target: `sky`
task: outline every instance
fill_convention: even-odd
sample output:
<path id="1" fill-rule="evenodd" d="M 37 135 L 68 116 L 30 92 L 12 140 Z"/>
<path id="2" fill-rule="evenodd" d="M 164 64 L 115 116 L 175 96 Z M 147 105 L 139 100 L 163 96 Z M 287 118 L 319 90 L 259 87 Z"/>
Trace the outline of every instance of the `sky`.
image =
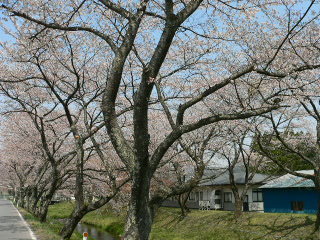
<path id="1" fill-rule="evenodd" d="M 5 25 L 5 27 L 13 27 L 13 25 L 8 21 L 4 21 L 2 20 L 6 18 L 5 17 L 3 13 L 4 12 L 0 10 L 0 41 L 8 41 L 12 40 L 13 41 L 14 39 L 8 35 L 3 31 L 3 25 Z M 311 1 L 302 1 L 296 5 L 295 8 L 296 9 L 301 9 L 301 12 L 305 12 L 304 11 L 309 5 Z M 201 13 L 202 10 L 200 10 L 195 12 L 192 17 L 198 18 Z M 317 7 L 319 10 L 319 4 L 312 7 L 313 10 L 317 10 Z"/>
<path id="2" fill-rule="evenodd" d="M 0 23 L 0 41 L 11 41 L 15 40 L 3 31 L 3 27 L 11 27 L 12 29 L 13 25 L 8 21 L 4 21 L 2 20 L 6 17 L 4 16 L 2 11 L 0 11 L 0 20 L 1 18 Z"/>

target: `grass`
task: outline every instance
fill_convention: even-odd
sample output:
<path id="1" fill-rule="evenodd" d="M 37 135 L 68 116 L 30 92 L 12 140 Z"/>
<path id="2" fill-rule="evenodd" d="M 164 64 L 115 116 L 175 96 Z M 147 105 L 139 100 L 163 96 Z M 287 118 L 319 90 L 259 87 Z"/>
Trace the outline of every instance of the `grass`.
<path id="1" fill-rule="evenodd" d="M 238 224 L 233 219 L 233 213 L 225 211 L 206 211 L 192 210 L 188 216 L 182 219 L 180 215 L 179 209 L 171 208 L 160 208 L 155 220 L 152 230 L 151 237 L 152 240 L 235 240 L 258 240 L 262 239 L 271 240 L 277 239 L 292 240 L 320 240 L 320 233 L 312 235 L 315 219 L 315 215 L 303 214 L 257 213 L 251 212 L 246 212 Z M 25 217 L 35 231 L 40 240 L 54 240 L 59 239 L 57 234 L 62 226 L 60 220 L 69 216 L 73 205 L 69 203 L 61 203 L 49 207 L 48 223 L 41 224 L 33 217 L 29 214 L 24 212 Z M 125 218 L 125 214 L 116 214 L 106 208 L 87 214 L 82 222 L 107 231 L 113 235 L 120 235 L 123 233 Z M 73 236 L 72 240 L 80 239 L 78 235 Z"/>
<path id="2" fill-rule="evenodd" d="M 64 202 L 57 204 L 50 206 L 46 223 L 40 223 L 38 219 L 31 214 L 20 208 L 19 210 L 29 224 L 39 240 L 60 240 L 59 232 L 63 225 L 62 220 L 68 218 L 72 211 L 74 205 L 69 202 Z M 106 231 L 115 236 L 119 236 L 123 233 L 125 216 L 113 213 L 106 208 L 102 208 L 94 212 L 89 213 L 83 218 L 81 222 L 91 225 Z M 72 236 L 71 240 L 77 240 L 82 239 L 81 233 L 74 232 Z"/>
<path id="3" fill-rule="evenodd" d="M 38 240 L 60 240 L 61 238 L 59 234 L 59 232 L 61 229 L 63 225 L 59 219 L 54 217 L 50 216 L 52 213 L 52 211 L 50 211 L 46 223 L 42 223 L 35 217 L 31 214 L 27 212 L 23 209 L 19 208 L 20 213 L 21 213 L 26 221 L 27 221 L 31 228 L 34 232 Z M 82 239 L 82 237 L 80 233 L 74 232 L 71 238 L 71 240 L 77 240 Z"/>
<path id="4" fill-rule="evenodd" d="M 107 209 L 109 208 L 103 208 L 101 209 L 90 213 L 85 216 L 82 220 L 82 222 L 86 224 L 95 226 L 106 231 L 112 235 L 115 236 L 119 236 L 123 234 L 124 233 L 125 215 L 123 214 L 117 214 Z"/>
<path id="5" fill-rule="evenodd" d="M 315 219 L 315 215 L 299 214 L 260 213 L 248 212 L 244 213 L 243 217 L 238 224 L 233 219 L 233 213 L 224 211 L 202 211 L 194 210 L 185 218 L 181 220 L 179 213 L 179 209 L 175 209 L 161 208 L 156 218 L 151 235 L 151 239 L 156 240 L 168 240 L 166 239 L 177 240 L 187 239 L 194 240 L 233 240 L 237 239 L 242 240 L 275 239 L 286 239 L 303 240 L 311 239 L 320 240 L 320 234 L 312 234 Z"/>

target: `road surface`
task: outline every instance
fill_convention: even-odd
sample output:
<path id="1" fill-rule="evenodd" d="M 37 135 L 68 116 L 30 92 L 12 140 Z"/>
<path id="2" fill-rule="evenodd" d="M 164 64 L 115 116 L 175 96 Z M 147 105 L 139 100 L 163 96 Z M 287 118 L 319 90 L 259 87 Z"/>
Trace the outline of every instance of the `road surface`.
<path id="1" fill-rule="evenodd" d="M 26 223 L 23 219 L 20 214 L 10 201 L 0 199 L 0 240 L 37 240 Z"/>

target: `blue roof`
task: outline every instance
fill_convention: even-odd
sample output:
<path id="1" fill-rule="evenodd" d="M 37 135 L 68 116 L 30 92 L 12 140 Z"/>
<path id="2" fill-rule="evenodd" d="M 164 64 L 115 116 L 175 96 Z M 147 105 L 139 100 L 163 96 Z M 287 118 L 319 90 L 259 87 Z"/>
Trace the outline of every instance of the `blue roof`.
<path id="1" fill-rule="evenodd" d="M 314 183 L 312 180 L 300 177 L 291 174 L 287 174 L 285 175 L 280 177 L 272 180 L 270 181 L 266 184 L 260 187 L 261 188 L 308 188 L 312 187 L 311 188 L 315 187 Z M 301 171 L 297 171 L 298 173 L 302 173 L 311 175 L 315 174 L 313 170 L 303 170 Z"/>

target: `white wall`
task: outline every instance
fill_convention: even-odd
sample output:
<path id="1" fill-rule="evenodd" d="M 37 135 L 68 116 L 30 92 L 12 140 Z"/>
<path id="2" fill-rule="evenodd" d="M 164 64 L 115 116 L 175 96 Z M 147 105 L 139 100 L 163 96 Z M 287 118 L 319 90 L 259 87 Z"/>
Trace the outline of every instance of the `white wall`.
<path id="1" fill-rule="evenodd" d="M 203 192 L 203 199 L 204 201 L 209 200 L 212 208 L 214 206 L 215 194 L 215 190 L 219 190 L 221 191 L 220 200 L 221 198 L 222 207 L 226 206 L 225 207 L 224 209 L 229 210 L 233 210 L 234 208 L 235 199 L 231 187 L 213 188 L 215 187 L 199 187 L 193 191 L 194 193 L 199 192 Z M 252 188 L 248 188 L 246 195 L 248 195 L 249 211 L 263 211 L 263 202 L 253 202 L 252 195 L 252 189 L 255 189 L 256 187 Z M 232 193 L 232 203 L 224 203 L 224 193 L 225 193 L 228 192 Z M 244 187 L 243 186 L 239 186 L 239 191 L 241 195 L 244 189 Z"/>
<path id="2" fill-rule="evenodd" d="M 220 189 L 221 191 L 221 197 L 222 205 L 226 207 L 225 209 L 228 210 L 233 210 L 234 207 L 232 206 L 235 202 L 235 198 L 231 188 L 229 187 Z M 253 202 L 252 193 L 252 189 L 256 188 L 255 187 L 253 188 L 249 188 L 247 191 L 246 195 L 248 195 L 249 211 L 263 211 L 264 207 L 263 202 Z M 226 193 L 228 192 L 232 193 L 232 203 L 224 203 L 224 193 Z M 209 195 L 210 196 L 211 194 L 211 197 L 207 200 L 210 200 L 211 203 L 214 203 L 214 199 L 215 195 L 214 194 L 216 189 L 211 188 L 213 189 L 209 190 L 208 189 Z M 244 189 L 244 187 L 243 186 L 239 186 L 239 191 L 241 195 Z"/>

